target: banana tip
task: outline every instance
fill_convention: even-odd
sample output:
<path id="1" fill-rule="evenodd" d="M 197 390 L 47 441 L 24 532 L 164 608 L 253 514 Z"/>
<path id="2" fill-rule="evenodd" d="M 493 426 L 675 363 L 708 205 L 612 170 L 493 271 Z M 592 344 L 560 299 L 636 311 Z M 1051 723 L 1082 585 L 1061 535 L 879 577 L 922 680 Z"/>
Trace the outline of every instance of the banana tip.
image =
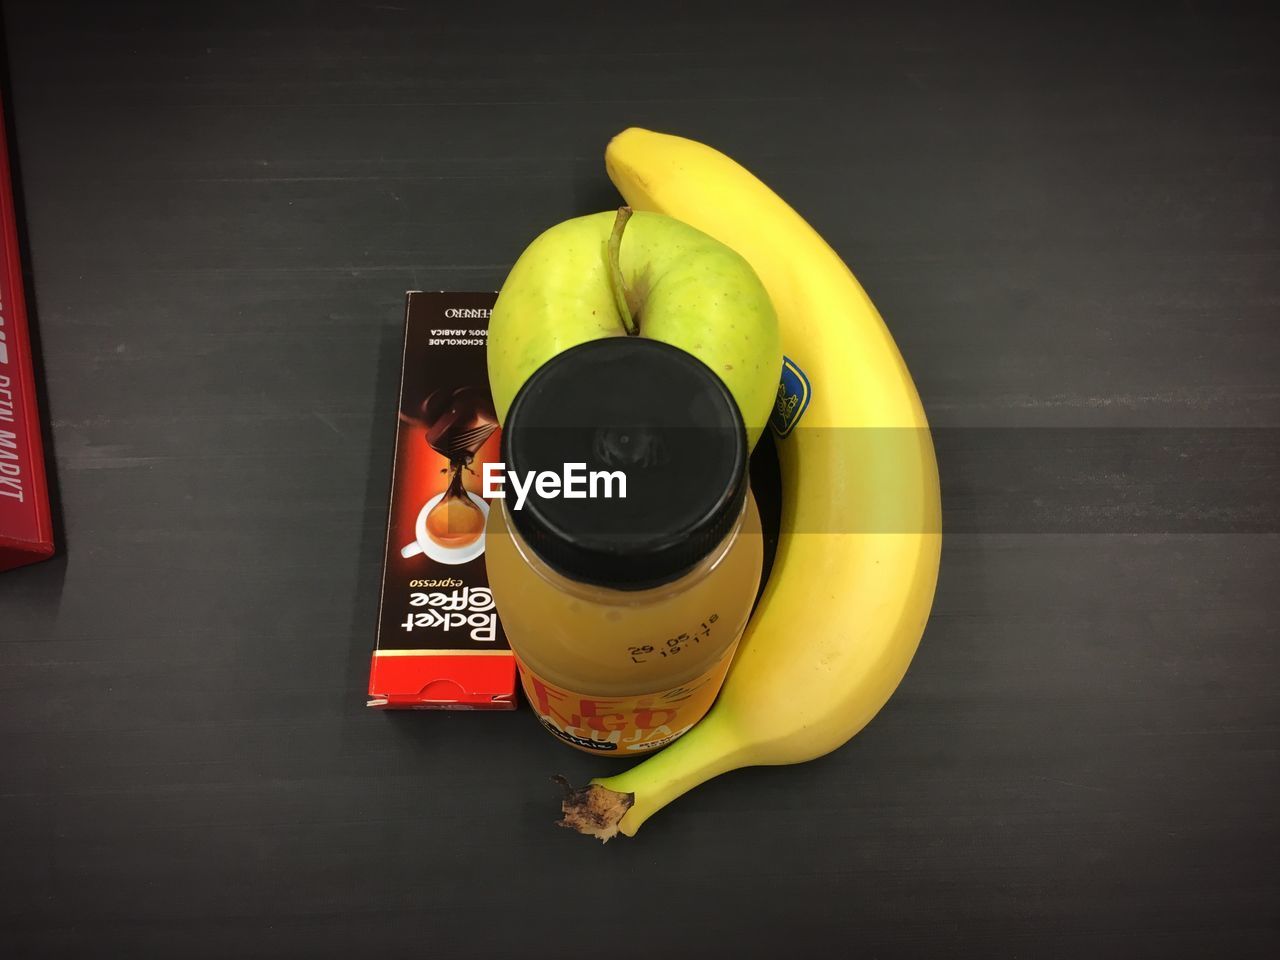
<path id="1" fill-rule="evenodd" d="M 593 783 L 581 788 L 574 788 L 564 776 L 557 775 L 551 779 L 562 787 L 564 794 L 561 804 L 563 819 L 556 821 L 558 825 L 606 842 L 619 833 L 619 823 L 634 803 L 635 797 L 633 793 L 621 793 Z"/>

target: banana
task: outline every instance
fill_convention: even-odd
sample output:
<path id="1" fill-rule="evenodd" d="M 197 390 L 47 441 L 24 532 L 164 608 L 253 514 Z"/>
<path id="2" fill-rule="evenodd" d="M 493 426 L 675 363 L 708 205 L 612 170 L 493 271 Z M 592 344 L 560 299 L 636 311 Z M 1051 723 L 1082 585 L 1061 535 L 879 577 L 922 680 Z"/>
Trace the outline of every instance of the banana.
<path id="1" fill-rule="evenodd" d="M 666 749 L 623 773 L 566 792 L 563 824 L 606 841 L 618 832 L 632 836 L 649 817 L 679 796 L 714 776 L 743 766 L 799 763 L 835 750 L 863 728 L 887 701 L 907 670 L 928 619 L 936 583 L 941 547 L 939 484 L 933 446 L 922 405 L 902 357 L 874 305 L 839 257 L 802 218 L 762 182 L 723 153 L 686 139 L 631 127 L 611 140 L 605 156 L 608 175 L 634 209 L 665 213 L 713 236 L 743 255 L 762 280 L 778 313 L 787 361 L 776 413 L 783 499 L 777 552 L 770 577 L 714 708 L 700 723 Z"/>

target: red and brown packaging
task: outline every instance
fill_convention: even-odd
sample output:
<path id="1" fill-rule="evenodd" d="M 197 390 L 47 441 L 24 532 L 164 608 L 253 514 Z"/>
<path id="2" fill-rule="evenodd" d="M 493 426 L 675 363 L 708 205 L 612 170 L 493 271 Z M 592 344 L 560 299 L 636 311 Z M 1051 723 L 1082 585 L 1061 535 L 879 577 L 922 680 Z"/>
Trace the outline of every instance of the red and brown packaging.
<path id="1" fill-rule="evenodd" d="M 500 432 L 489 390 L 486 363 L 487 329 L 495 293 L 410 292 L 407 298 L 404 358 L 377 647 L 370 670 L 369 705 L 383 708 L 452 709 L 514 709 L 517 670 L 490 593 L 484 558 L 485 528 L 489 504 L 481 495 L 483 464 L 498 461 Z"/>

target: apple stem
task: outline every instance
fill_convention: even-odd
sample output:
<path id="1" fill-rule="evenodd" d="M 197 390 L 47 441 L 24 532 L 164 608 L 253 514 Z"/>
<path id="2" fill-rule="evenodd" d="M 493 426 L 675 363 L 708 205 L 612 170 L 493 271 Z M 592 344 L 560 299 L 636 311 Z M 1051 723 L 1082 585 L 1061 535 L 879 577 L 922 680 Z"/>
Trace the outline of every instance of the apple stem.
<path id="1" fill-rule="evenodd" d="M 638 324 L 633 316 L 628 303 L 628 293 L 620 265 L 620 246 L 624 230 L 633 212 L 629 206 L 622 206 L 618 210 L 611 234 L 607 243 L 606 257 L 610 272 L 611 287 L 624 329 L 628 335 L 637 335 L 639 331 Z"/>

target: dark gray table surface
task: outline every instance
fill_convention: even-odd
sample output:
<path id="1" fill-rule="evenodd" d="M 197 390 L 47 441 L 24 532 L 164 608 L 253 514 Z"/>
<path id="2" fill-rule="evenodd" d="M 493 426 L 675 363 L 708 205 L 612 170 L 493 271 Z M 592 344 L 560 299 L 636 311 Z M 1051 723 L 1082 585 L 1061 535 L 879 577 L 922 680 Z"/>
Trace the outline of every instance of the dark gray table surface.
<path id="1" fill-rule="evenodd" d="M 823 948 L 857 956 L 1274 956 L 1280 949 L 1276 457 L 1280 413 L 1279 22 L 1263 5 L 1169 3 L 1131 14 L 1103 5 L 1049 14 L 1034 4 L 877 4 L 858 13 L 793 4 L 703 13 L 661 4 L 427 5 L 395 3 L 4 5 L 8 69 L 64 547 L 53 561 L 0 577 L 0 956 L 804 956 Z M 550 739 L 527 714 L 381 714 L 362 706 L 379 579 L 405 289 L 495 289 L 525 242 L 548 224 L 617 203 L 601 162 L 608 136 L 632 123 L 689 135 L 721 147 L 775 185 L 829 240 L 862 279 L 898 339 L 940 438 L 948 534 L 934 615 L 909 676 L 882 715 L 844 750 L 806 766 L 736 772 L 693 792 L 629 840 L 601 846 L 556 829 L 555 771 L 580 781 L 607 767 Z"/>

